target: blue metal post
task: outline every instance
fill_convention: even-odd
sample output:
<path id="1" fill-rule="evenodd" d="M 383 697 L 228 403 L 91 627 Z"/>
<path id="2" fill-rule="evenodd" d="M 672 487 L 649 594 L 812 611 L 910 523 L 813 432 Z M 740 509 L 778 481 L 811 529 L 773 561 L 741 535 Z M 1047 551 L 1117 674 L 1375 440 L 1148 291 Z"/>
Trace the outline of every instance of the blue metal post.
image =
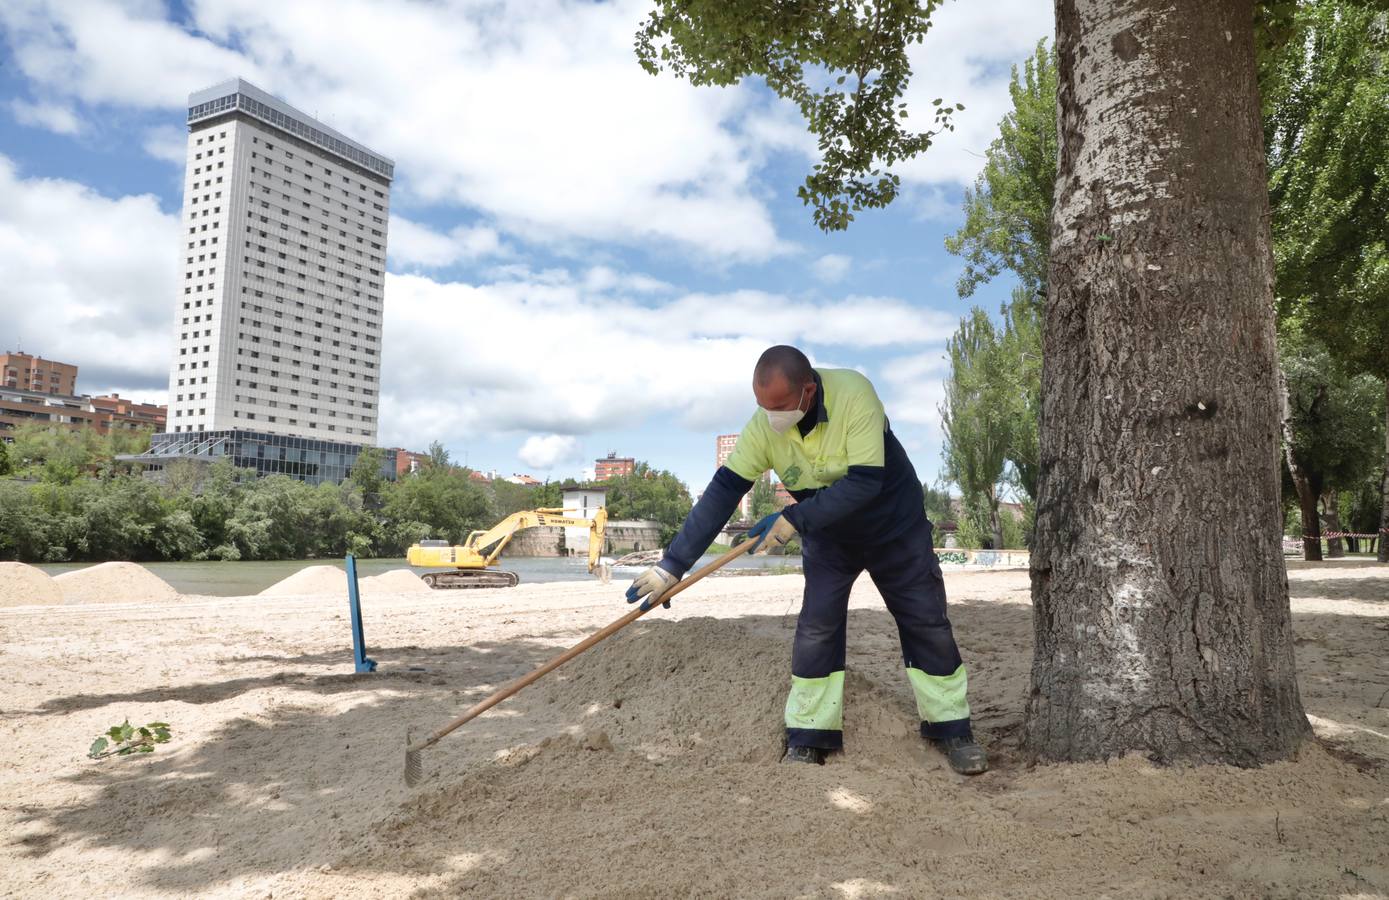
<path id="1" fill-rule="evenodd" d="M 361 615 L 357 574 L 354 555 L 348 554 L 345 559 L 351 620 L 355 672 L 359 674 L 374 672 L 377 667 L 377 662 L 365 656 L 365 643 Z"/>

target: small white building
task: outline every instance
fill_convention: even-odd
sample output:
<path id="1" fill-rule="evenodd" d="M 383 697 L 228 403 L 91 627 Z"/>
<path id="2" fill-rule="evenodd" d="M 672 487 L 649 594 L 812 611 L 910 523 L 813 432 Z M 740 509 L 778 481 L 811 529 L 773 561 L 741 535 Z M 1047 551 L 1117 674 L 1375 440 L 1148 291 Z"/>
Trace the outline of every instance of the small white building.
<path id="1" fill-rule="evenodd" d="M 579 487 L 564 490 L 562 503 L 567 515 L 580 517 L 591 520 L 596 517 L 597 511 L 606 506 L 606 487 Z M 587 555 L 588 549 L 589 529 L 577 527 L 566 527 L 564 536 L 566 550 L 571 555 Z"/>

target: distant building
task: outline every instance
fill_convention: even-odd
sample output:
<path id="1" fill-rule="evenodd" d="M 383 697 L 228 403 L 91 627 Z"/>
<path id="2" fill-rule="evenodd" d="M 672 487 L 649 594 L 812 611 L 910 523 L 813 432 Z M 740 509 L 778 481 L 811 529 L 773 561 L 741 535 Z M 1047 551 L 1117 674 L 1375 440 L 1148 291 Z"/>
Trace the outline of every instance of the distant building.
<path id="1" fill-rule="evenodd" d="M 226 457 L 261 474 L 285 474 L 312 484 L 346 478 L 361 451 L 375 443 L 379 413 L 383 292 L 393 162 L 238 77 L 190 95 L 186 119 L 188 131 L 178 253 L 184 279 L 175 302 L 174 349 L 169 375 L 169 418 L 165 433 L 155 435 L 150 453 L 135 458 L 156 472 L 177 459 L 209 462 Z M 394 479 L 398 463 L 396 450 L 386 450 L 381 475 Z"/>
<path id="2" fill-rule="evenodd" d="M 565 488 L 562 492 L 562 504 L 568 516 L 589 519 L 595 518 L 598 510 L 606 506 L 606 487 L 581 487 L 575 486 Z M 578 527 L 565 527 L 564 533 L 566 551 L 571 555 L 587 555 L 589 542 L 589 529 Z"/>
<path id="3" fill-rule="evenodd" d="M 397 479 L 404 476 L 418 471 L 426 465 L 429 459 L 429 454 L 410 451 L 400 448 L 393 448 L 395 453 L 395 474 Z"/>
<path id="4" fill-rule="evenodd" d="M 45 359 L 16 351 L 0 352 L 0 386 L 15 388 L 41 393 L 69 396 L 76 396 L 77 366 Z"/>
<path id="5" fill-rule="evenodd" d="M 602 482 L 614 478 L 632 475 L 635 470 L 635 459 L 630 457 L 618 457 L 615 451 L 608 453 L 606 457 L 595 460 L 594 473 L 594 480 Z"/>
<path id="6" fill-rule="evenodd" d="M 533 486 L 542 485 L 544 482 L 528 474 L 515 474 L 503 480 L 515 484 L 527 486 Z"/>
<path id="7" fill-rule="evenodd" d="M 190 95 L 187 113 L 188 136 L 179 260 L 185 278 L 176 302 L 174 355 L 169 378 L 170 420 L 174 434 L 246 429 L 344 444 L 371 446 L 377 435 L 384 271 L 393 163 L 244 80 L 233 79 Z"/>
<path id="8" fill-rule="evenodd" d="M 739 434 L 725 434 L 716 436 L 716 455 L 715 470 L 725 465 L 728 459 L 731 455 L 736 445 Z"/>
<path id="9" fill-rule="evenodd" d="M 163 405 L 140 403 L 114 394 L 91 397 L 89 401 L 92 407 L 102 418 L 107 430 L 116 429 L 134 430 L 149 427 L 155 431 L 161 431 L 165 428 L 167 419 L 167 407 Z"/>
<path id="10" fill-rule="evenodd" d="M 716 461 L 715 470 L 724 466 L 735 448 L 739 434 L 724 434 L 716 436 Z M 741 499 L 738 509 L 740 518 L 745 521 L 751 519 L 751 491 Z"/>
<path id="11" fill-rule="evenodd" d="M 72 429 L 93 428 L 100 434 L 108 434 L 113 431 L 146 429 L 157 431 L 165 426 L 166 407 L 133 402 L 115 395 L 99 397 L 77 396 L 7 387 L 0 387 L 0 439 L 13 440 L 7 433 L 22 424 L 33 423 Z"/>
<path id="12" fill-rule="evenodd" d="M 785 485 L 778 481 L 774 487 L 774 501 L 777 509 L 781 509 L 796 502 Z"/>

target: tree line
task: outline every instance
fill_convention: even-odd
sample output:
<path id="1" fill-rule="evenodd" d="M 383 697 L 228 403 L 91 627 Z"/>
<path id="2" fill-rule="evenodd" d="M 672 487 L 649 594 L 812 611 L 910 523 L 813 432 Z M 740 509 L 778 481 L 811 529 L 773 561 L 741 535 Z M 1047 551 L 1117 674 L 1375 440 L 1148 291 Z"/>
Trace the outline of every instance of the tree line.
<path id="1" fill-rule="evenodd" d="M 1306 558 L 1321 559 L 1323 530 L 1373 534 L 1389 526 L 1389 448 L 1386 444 L 1389 381 L 1389 185 L 1379 174 L 1389 156 L 1389 65 L 1382 11 L 1342 0 L 1318 0 L 1298 5 L 1281 27 L 1299 36 L 1264 51 L 1259 68 L 1271 208 L 1283 415 L 1282 492 L 1286 532 L 1303 537 Z M 945 244 L 966 263 L 956 288 L 962 298 L 1005 271 L 1019 281 L 997 318 L 976 305 L 947 345 L 949 369 L 942 406 L 944 477 L 961 492 L 965 512 L 960 526 L 983 546 L 1008 547 L 998 505 L 1009 494 L 1023 502 L 1029 542 L 1037 495 L 1038 433 L 1042 376 L 1042 306 L 1047 290 L 1057 152 L 1057 75 L 1055 55 L 1043 41 L 1012 77 L 1012 110 L 1003 118 L 974 187 L 965 193 L 965 223 Z M 1327 541 L 1330 556 L 1343 554 L 1340 538 Z M 1389 562 L 1389 546 L 1379 541 L 1379 559 Z"/>
<path id="2" fill-rule="evenodd" d="M 423 468 L 392 482 L 381 475 L 382 450 L 364 450 L 345 482 L 312 486 L 281 474 L 257 479 L 253 470 L 236 468 L 226 458 L 210 464 L 180 460 L 167 466 L 156 481 L 116 457 L 148 448 L 149 433 L 102 436 L 88 429 L 74 431 L 26 424 L 15 431 L 13 444 L 0 446 L 0 559 L 28 562 L 97 561 L 253 560 L 331 558 L 351 553 L 363 557 L 400 557 L 412 543 L 428 537 L 462 543 L 471 531 L 487 528 L 514 511 L 562 506 L 562 485 L 556 481 L 534 486 L 477 479 L 469 469 L 451 464 L 447 451 L 435 443 Z M 675 476 L 641 463 L 633 475 L 607 480 L 609 516 L 618 519 L 650 519 L 660 522 L 668 540 L 690 509 L 689 493 Z"/>

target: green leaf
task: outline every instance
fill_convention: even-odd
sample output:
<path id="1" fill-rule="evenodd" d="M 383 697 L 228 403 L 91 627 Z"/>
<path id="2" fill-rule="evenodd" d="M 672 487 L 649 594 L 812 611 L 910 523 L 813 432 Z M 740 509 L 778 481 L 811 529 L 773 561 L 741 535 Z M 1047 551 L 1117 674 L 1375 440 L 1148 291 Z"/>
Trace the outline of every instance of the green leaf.
<path id="1" fill-rule="evenodd" d="M 124 742 L 130 741 L 134 734 L 134 728 L 127 721 L 120 729 L 120 740 Z"/>
<path id="2" fill-rule="evenodd" d="M 96 757 L 105 750 L 108 745 L 108 741 L 103 737 L 98 737 L 90 747 L 88 755 L 92 757 Z"/>
<path id="3" fill-rule="evenodd" d="M 167 729 L 171 727 L 168 723 L 160 722 L 152 722 L 148 723 L 147 727 L 153 729 L 158 729 L 160 728 Z"/>
<path id="4" fill-rule="evenodd" d="M 148 738 L 152 735 L 149 729 L 145 727 L 141 727 L 137 730 L 141 737 Z"/>
<path id="5" fill-rule="evenodd" d="M 118 741 L 122 740 L 122 728 L 119 726 L 113 726 L 107 730 L 106 735 L 110 737 L 112 741 Z"/>
<path id="6" fill-rule="evenodd" d="M 141 744 L 136 748 L 138 752 L 146 753 L 153 752 L 154 748 L 151 744 Z"/>

